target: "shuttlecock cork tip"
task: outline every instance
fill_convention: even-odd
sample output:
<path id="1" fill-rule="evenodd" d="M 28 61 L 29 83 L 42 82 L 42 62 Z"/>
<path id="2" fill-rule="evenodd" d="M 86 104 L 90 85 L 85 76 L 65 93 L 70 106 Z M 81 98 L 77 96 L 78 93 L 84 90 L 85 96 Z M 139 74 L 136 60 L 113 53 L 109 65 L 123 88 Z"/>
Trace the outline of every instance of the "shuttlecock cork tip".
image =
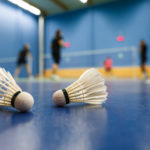
<path id="1" fill-rule="evenodd" d="M 55 92 L 52 97 L 54 103 L 58 106 L 64 106 L 66 103 L 66 99 L 64 94 L 62 90 L 59 90 Z"/>
<path id="2" fill-rule="evenodd" d="M 18 94 L 15 99 L 14 103 L 14 107 L 18 110 L 22 112 L 26 112 L 30 110 L 32 107 L 34 103 L 34 100 L 31 94 L 27 92 L 22 92 L 18 93 Z"/>

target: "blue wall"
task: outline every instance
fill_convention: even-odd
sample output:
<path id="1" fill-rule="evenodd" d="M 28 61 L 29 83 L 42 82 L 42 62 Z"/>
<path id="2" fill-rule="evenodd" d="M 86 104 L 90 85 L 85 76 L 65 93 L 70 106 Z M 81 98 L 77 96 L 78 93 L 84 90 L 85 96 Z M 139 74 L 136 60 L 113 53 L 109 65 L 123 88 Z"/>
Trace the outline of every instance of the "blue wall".
<path id="1" fill-rule="evenodd" d="M 38 68 L 38 41 L 38 18 L 33 15 L 10 3 L 4 0 L 0 1 L 0 66 L 5 68 L 11 72 L 13 74 L 16 67 L 16 58 L 19 52 L 25 43 L 29 43 L 31 52 L 33 57 L 33 75 L 37 74 Z M 27 75 L 25 69 L 22 69 L 20 76 L 25 76 Z"/>
<path id="2" fill-rule="evenodd" d="M 63 57 L 60 66 L 61 68 L 84 67 L 98 66 L 102 66 L 102 63 L 107 56 L 111 56 L 113 58 L 115 66 L 124 66 L 139 65 L 139 54 L 138 50 L 140 38 L 145 40 L 150 48 L 150 34 L 149 30 L 150 26 L 150 12 L 149 14 L 150 6 L 150 0 L 137 0 L 132 1 L 128 0 L 126 1 L 119 1 L 80 10 L 53 16 L 46 18 L 45 39 L 45 69 L 50 68 L 52 64 L 52 60 L 50 52 L 50 43 L 53 37 L 55 32 L 59 27 L 63 32 L 64 41 L 67 41 L 71 43 L 71 47 L 66 49 L 62 50 Z M 133 59 L 130 47 L 128 51 L 122 51 L 120 48 L 120 52 L 109 52 L 109 48 L 127 47 L 131 46 L 135 46 L 136 50 L 136 60 Z M 84 52 L 98 50 L 103 49 L 104 53 L 102 54 L 84 55 Z M 116 38 L 118 35 L 122 35 L 126 38 L 124 42 L 117 42 Z M 76 55 L 78 56 L 73 56 L 73 53 L 81 52 Z M 149 58 L 148 64 L 150 64 L 150 60 Z M 150 50 L 148 54 L 150 56 Z"/>

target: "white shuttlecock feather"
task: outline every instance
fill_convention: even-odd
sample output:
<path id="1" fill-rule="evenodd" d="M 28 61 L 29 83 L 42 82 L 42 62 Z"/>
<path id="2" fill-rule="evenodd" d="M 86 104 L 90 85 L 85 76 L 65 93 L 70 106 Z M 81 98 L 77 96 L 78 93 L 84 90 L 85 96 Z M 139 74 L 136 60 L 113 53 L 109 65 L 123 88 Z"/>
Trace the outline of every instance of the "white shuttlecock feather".
<path id="1" fill-rule="evenodd" d="M 107 98 L 107 94 L 108 96 L 106 89 L 107 89 L 104 83 L 104 80 L 101 75 L 98 71 L 97 69 L 91 68 L 84 72 L 79 78 L 79 79 L 72 84 L 66 88 L 61 90 L 56 91 L 53 95 L 53 99 L 54 103 L 58 106 L 62 106 L 68 103 L 75 103 L 82 102 L 92 104 L 101 104 L 105 102 Z"/>
<path id="2" fill-rule="evenodd" d="M 27 111 L 32 108 L 33 104 L 34 104 L 34 100 L 31 94 L 27 93 L 28 92 L 23 92 L 22 90 L 17 84 L 10 73 L 5 70 L 6 69 L 0 68 L 0 106 L 10 106 L 14 107 L 20 111 L 23 112 Z"/>

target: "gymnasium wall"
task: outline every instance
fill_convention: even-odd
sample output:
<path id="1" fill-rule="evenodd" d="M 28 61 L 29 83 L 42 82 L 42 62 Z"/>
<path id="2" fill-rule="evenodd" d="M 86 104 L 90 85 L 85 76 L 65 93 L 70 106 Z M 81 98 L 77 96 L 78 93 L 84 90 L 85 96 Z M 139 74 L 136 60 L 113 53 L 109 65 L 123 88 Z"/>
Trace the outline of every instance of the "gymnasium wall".
<path id="1" fill-rule="evenodd" d="M 33 74 L 36 75 L 38 71 L 38 18 L 24 10 L 12 4 L 5 0 L 1 0 L 0 3 L 0 67 L 3 67 L 10 71 L 13 74 L 16 67 L 16 58 L 18 54 L 18 53 L 22 48 L 23 47 L 24 43 L 28 43 L 30 45 L 30 49 L 33 57 Z M 23 68 L 21 72 L 20 76 L 25 77 L 27 76 L 25 69 Z"/>
<path id="2" fill-rule="evenodd" d="M 63 33 L 63 37 L 65 42 L 70 42 L 72 47 L 62 49 L 62 60 L 59 68 L 77 68 L 98 67 L 103 67 L 103 62 L 107 56 L 110 56 L 113 60 L 115 67 L 130 67 L 139 66 L 140 63 L 139 58 L 139 50 L 138 52 L 139 44 L 140 39 L 144 39 L 150 48 L 150 34 L 149 30 L 150 24 L 150 12 L 149 14 L 150 6 L 150 0 L 134 0 L 132 1 L 128 0 L 125 1 L 119 1 L 100 5 L 89 8 L 83 9 L 62 14 L 53 16 L 46 18 L 45 25 L 45 69 L 49 70 L 52 64 L 52 60 L 50 50 L 50 43 L 57 29 L 61 29 Z M 119 42 L 115 39 L 120 35 L 122 35 L 126 38 L 123 42 Z M 148 54 L 149 59 L 150 57 L 150 50 Z M 148 61 L 148 65 L 150 65 L 150 59 Z"/>

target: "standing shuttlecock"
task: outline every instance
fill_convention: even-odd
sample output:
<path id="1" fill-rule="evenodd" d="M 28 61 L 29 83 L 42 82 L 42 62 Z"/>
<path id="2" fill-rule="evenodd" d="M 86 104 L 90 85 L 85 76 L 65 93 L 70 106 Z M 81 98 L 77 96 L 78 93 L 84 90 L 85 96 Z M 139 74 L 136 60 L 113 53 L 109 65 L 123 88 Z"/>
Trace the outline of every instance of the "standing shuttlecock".
<path id="1" fill-rule="evenodd" d="M 106 86 L 104 84 L 104 80 L 101 75 L 98 71 L 97 69 L 92 68 L 90 69 L 89 69 L 82 74 L 79 79 L 72 84 L 66 88 L 61 90 L 56 91 L 53 95 L 53 99 L 54 103 L 58 106 L 62 106 L 69 103 L 74 103 L 83 102 L 91 104 L 101 104 L 105 102 L 107 98 Z"/>
<path id="2" fill-rule="evenodd" d="M 0 68 L 0 106 L 10 106 L 14 107 L 20 111 L 23 112 L 25 112 L 32 108 L 33 104 L 34 104 L 34 100 L 31 94 L 27 93 L 28 92 L 23 92 L 19 86 L 17 84 L 10 73 L 5 70 L 6 69 Z"/>

